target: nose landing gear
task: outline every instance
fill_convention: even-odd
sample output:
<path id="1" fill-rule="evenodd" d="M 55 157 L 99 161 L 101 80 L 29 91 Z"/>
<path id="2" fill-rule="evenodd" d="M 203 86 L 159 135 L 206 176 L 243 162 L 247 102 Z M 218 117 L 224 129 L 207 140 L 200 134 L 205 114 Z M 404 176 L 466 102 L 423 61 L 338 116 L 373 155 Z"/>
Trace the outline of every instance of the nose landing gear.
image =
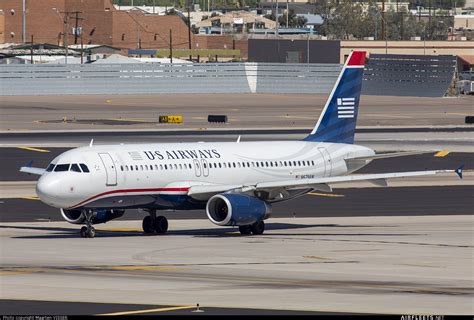
<path id="1" fill-rule="evenodd" d="M 84 214 L 86 226 L 83 226 L 80 231 L 80 233 L 81 237 L 86 238 L 94 238 L 96 233 L 96 231 L 94 227 L 92 225 L 92 221 L 93 211 L 91 210 L 84 210 Z"/>
<path id="2" fill-rule="evenodd" d="M 156 210 L 149 210 L 149 215 L 144 218 L 142 223 L 143 231 L 147 234 L 155 233 L 160 234 L 164 234 L 167 232 L 168 228 L 168 221 L 166 217 L 162 216 L 160 216 L 156 217 Z"/>

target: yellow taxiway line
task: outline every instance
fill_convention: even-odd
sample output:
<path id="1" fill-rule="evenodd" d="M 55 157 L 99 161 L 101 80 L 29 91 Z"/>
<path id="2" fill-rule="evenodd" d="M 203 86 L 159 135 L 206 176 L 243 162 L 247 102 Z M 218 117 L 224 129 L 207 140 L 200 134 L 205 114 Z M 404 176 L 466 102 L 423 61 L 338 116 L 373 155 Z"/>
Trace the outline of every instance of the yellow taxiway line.
<path id="1" fill-rule="evenodd" d="M 39 197 L 35 196 L 28 196 L 26 197 L 22 197 L 22 199 L 31 200 L 39 200 Z"/>
<path id="2" fill-rule="evenodd" d="M 171 307 L 152 309 L 139 310 L 131 311 L 119 312 L 103 314 L 98 314 L 96 315 L 103 316 L 113 316 L 126 315 L 141 314 L 146 313 L 161 312 L 179 310 L 189 309 L 196 308 L 196 306 L 182 306 L 180 307 Z"/>
<path id="3" fill-rule="evenodd" d="M 437 152 L 434 156 L 435 157 L 444 157 L 450 153 L 449 151 L 441 151 Z"/>
<path id="4" fill-rule="evenodd" d="M 340 194 L 331 194 L 321 193 L 311 192 L 307 194 L 312 195 L 321 196 L 330 197 L 345 197 L 344 195 Z"/>
<path id="5" fill-rule="evenodd" d="M 17 148 L 25 150 L 40 152 L 45 153 L 51 152 L 48 150 L 42 149 L 30 147 L 20 146 L 15 147 Z"/>

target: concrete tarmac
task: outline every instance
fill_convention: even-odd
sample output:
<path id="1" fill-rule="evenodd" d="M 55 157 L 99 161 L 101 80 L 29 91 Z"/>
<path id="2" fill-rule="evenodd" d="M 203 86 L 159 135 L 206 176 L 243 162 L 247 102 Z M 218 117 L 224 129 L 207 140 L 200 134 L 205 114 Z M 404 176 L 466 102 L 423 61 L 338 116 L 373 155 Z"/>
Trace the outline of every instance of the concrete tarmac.
<path id="1" fill-rule="evenodd" d="M 473 314 L 473 220 L 472 216 L 450 216 L 290 218 L 270 220 L 264 235 L 243 237 L 233 228 L 217 228 L 207 220 L 175 220 L 170 222 L 170 228 L 176 231 L 163 236 L 145 236 L 137 229 L 135 221 L 114 221 L 101 228 L 96 239 L 84 239 L 76 236 L 77 229 L 66 222 L 3 223 L 0 232 L 2 251 L 0 270 L 2 299 L 63 301 L 116 304 L 146 304 L 152 306 L 195 306 L 198 302 L 202 307 L 304 310 L 309 311 L 410 314 Z"/>
<path id="2" fill-rule="evenodd" d="M 228 124 L 215 124 L 210 127 L 221 128 L 252 127 L 257 128 L 312 128 L 316 121 L 327 99 L 327 95 L 297 94 L 154 94 L 150 95 L 91 95 L 69 96 L 24 96 L 0 97 L 0 129 L 5 131 L 10 130 L 67 130 L 116 128 L 120 129 L 171 128 L 208 128 L 207 117 L 210 114 L 226 114 L 230 120 Z M 451 98 L 400 97 L 376 96 L 361 96 L 358 126 L 420 126 L 463 125 L 465 116 L 474 114 L 474 96 Z M 159 115 L 184 115 L 183 125 L 158 124 Z"/>
<path id="3" fill-rule="evenodd" d="M 273 218 L 327 217 L 359 217 L 387 216 L 460 215 L 474 215 L 474 184 L 464 186 L 400 187 L 390 188 L 353 188 L 335 189 L 333 193 L 328 194 L 320 192 L 313 192 L 293 200 L 273 204 Z M 47 206 L 34 197 L 25 197 L 21 198 L 6 198 L 0 199 L 0 222 L 64 221 L 58 209 Z M 203 219 L 207 217 L 204 210 L 197 210 L 193 211 L 162 211 L 158 213 L 165 216 L 169 219 Z M 130 209 L 118 220 L 142 220 L 146 214 L 138 210 Z M 141 222 L 137 222 L 136 227 L 141 227 Z M 74 226 L 78 231 L 80 226 Z"/>

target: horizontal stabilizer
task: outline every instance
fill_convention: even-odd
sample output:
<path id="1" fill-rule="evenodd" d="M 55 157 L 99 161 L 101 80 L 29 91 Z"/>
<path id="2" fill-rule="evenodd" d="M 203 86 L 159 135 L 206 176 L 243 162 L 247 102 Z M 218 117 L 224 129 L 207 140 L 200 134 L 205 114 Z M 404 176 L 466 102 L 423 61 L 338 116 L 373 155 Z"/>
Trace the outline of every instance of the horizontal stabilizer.
<path id="1" fill-rule="evenodd" d="M 390 158 L 407 156 L 423 154 L 432 153 L 434 153 L 434 151 L 408 151 L 406 152 L 394 152 L 388 153 L 376 154 L 369 156 L 358 157 L 354 158 L 346 159 L 346 161 L 357 160 L 373 160 Z"/>
<path id="2" fill-rule="evenodd" d="M 46 170 L 42 168 L 28 167 L 30 166 L 25 166 L 20 168 L 20 172 L 29 173 L 27 174 L 42 175 L 45 171 Z"/>

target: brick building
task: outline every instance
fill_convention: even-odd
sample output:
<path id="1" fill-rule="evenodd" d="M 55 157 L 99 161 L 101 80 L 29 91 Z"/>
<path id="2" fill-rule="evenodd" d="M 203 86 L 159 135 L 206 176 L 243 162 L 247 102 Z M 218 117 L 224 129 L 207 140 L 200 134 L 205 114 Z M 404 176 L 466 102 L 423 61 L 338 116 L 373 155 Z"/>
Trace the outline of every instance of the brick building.
<path id="1" fill-rule="evenodd" d="M 161 16 L 145 13 L 141 11 L 120 11 L 115 9 L 110 0 L 26 0 L 25 20 L 26 28 L 25 38 L 28 43 L 33 35 L 35 43 L 48 43 L 63 45 L 63 36 L 65 28 L 65 17 L 68 16 L 68 44 L 80 43 L 80 38 L 74 36 L 73 29 L 76 25 L 76 15 L 77 19 L 77 25 L 82 28 L 83 44 L 104 44 L 123 49 L 132 48 L 169 48 L 170 28 L 172 32 L 173 48 L 188 48 L 188 27 L 179 16 Z M 23 15 L 22 0 L 0 0 L 0 43 L 23 43 Z"/>

